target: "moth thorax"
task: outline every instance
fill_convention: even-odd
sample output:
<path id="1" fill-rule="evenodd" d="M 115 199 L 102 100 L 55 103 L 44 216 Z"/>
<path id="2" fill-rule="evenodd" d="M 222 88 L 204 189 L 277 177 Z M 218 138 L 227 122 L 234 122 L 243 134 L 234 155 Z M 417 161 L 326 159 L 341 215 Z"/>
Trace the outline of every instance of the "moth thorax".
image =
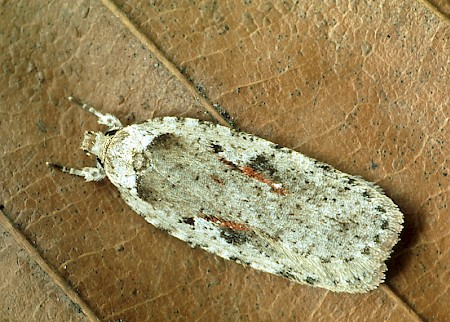
<path id="1" fill-rule="evenodd" d="M 81 147 L 84 151 L 91 153 L 97 156 L 102 160 L 103 160 L 104 149 L 107 141 L 108 139 L 104 134 L 100 132 L 96 132 L 88 131 L 89 132 L 85 132 L 83 141 Z"/>

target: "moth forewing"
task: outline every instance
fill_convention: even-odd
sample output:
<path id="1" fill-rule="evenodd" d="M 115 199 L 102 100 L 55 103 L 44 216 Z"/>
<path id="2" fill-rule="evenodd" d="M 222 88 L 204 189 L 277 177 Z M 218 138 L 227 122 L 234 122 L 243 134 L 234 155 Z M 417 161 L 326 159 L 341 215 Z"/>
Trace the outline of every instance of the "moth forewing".
<path id="1" fill-rule="evenodd" d="M 396 206 L 377 186 L 358 177 L 343 173 L 330 166 L 258 137 L 211 123 L 188 118 L 163 117 L 121 128 L 116 117 L 109 126 L 115 130 L 108 134 L 86 132 L 83 148 L 99 157 L 98 167 L 65 172 L 83 176 L 90 171 L 102 171 L 118 189 L 128 205 L 148 222 L 193 246 L 197 246 L 222 257 L 301 283 L 320 287 L 339 292 L 366 292 L 375 288 L 384 280 L 385 263 L 398 239 L 404 218 Z"/>

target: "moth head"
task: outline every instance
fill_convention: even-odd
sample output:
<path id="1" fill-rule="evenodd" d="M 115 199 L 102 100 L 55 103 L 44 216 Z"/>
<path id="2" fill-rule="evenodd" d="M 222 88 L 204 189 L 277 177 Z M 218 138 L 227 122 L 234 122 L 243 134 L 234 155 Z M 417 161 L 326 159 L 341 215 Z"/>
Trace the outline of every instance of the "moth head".
<path id="1" fill-rule="evenodd" d="M 101 160 L 103 160 L 104 153 L 106 144 L 107 144 L 108 138 L 106 135 L 100 132 L 87 131 L 84 135 L 84 138 L 81 147 L 82 151 L 83 150 L 87 153 L 91 153 L 95 155 Z"/>

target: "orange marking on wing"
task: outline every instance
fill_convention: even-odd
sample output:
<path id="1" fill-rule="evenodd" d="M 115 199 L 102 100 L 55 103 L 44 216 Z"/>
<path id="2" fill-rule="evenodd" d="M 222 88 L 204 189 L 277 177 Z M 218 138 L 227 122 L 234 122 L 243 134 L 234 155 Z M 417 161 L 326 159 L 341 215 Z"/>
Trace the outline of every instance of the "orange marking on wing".
<path id="1" fill-rule="evenodd" d="M 237 170 L 243 173 L 249 177 L 259 181 L 268 185 L 272 190 L 272 191 L 281 195 L 287 195 L 288 191 L 284 188 L 283 189 L 282 184 L 275 183 L 273 180 L 266 178 L 263 174 L 258 172 L 254 169 L 248 166 L 246 166 L 238 167 L 237 165 L 230 161 L 222 157 L 222 158 L 218 159 L 225 164 L 231 167 L 232 169 Z"/>
<path id="2" fill-rule="evenodd" d="M 272 188 L 273 191 L 277 193 L 282 195 L 286 195 L 287 194 L 287 190 L 283 188 L 281 184 L 278 184 L 271 180 L 264 177 L 264 175 L 258 172 L 252 168 L 247 166 L 241 167 L 241 171 L 248 176 L 268 185 Z"/>
<path id="3" fill-rule="evenodd" d="M 221 227 L 228 228 L 237 231 L 249 231 L 250 229 L 247 225 L 238 223 L 231 221 L 227 221 L 215 216 L 209 216 L 202 214 L 198 216 L 210 222 L 217 224 Z"/>
<path id="4" fill-rule="evenodd" d="M 211 173 L 211 178 L 216 182 L 222 185 L 224 185 L 224 182 L 216 176 L 212 174 Z"/>
<path id="5" fill-rule="evenodd" d="M 220 161 L 229 166 L 231 167 L 229 168 L 235 169 L 237 169 L 235 170 L 239 169 L 239 167 L 231 161 L 228 160 L 222 157 L 222 158 L 219 159 Z"/>

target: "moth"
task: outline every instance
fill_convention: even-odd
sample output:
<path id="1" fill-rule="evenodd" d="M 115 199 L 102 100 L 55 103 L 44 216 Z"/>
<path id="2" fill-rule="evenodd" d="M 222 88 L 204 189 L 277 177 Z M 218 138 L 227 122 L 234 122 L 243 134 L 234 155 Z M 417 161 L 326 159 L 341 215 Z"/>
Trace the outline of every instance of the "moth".
<path id="1" fill-rule="evenodd" d="M 125 202 L 148 222 L 195 247 L 199 247 L 221 257 L 304 284 L 320 287 L 337 292 L 362 293 L 375 289 L 385 279 L 386 261 L 398 239 L 402 229 L 403 215 L 391 199 L 384 195 L 379 187 L 359 177 L 343 173 L 326 164 L 253 135 L 208 122 L 190 118 L 162 117 L 124 127 L 116 116 L 101 113 L 94 108 L 70 99 L 98 117 L 98 123 L 108 126 L 106 132 L 85 132 L 81 149 L 98 157 L 96 166 L 77 169 L 47 163 L 65 172 L 84 177 L 86 181 L 99 181 L 106 177 L 116 186 Z"/>

